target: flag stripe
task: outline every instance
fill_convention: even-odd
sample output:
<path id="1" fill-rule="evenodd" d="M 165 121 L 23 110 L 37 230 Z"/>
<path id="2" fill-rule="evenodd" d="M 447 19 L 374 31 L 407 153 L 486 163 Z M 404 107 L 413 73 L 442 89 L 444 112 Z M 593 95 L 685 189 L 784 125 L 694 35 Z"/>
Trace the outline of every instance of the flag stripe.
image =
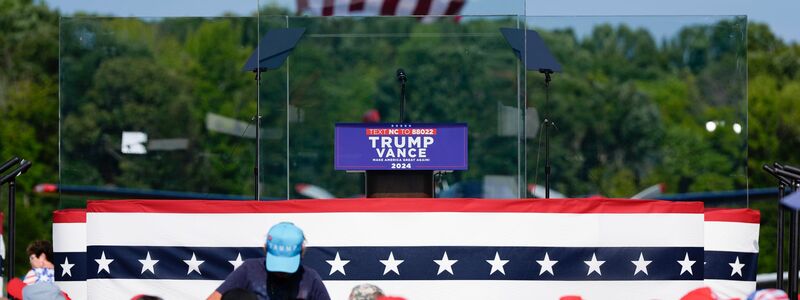
<path id="1" fill-rule="evenodd" d="M 466 281 L 454 280 L 452 281 L 386 281 L 374 282 L 388 294 L 402 296 L 407 299 L 421 300 L 432 299 L 539 299 L 554 300 L 566 295 L 579 295 L 584 299 L 679 299 L 691 289 L 702 287 L 702 281 L 644 281 L 640 282 L 622 281 L 568 281 L 564 282 L 552 281 L 545 282 L 539 281 Z M 332 299 L 347 299 L 351 289 L 364 281 L 329 281 L 325 283 Z"/>
<path id="2" fill-rule="evenodd" d="M 706 267 L 704 271 L 706 279 L 716 279 L 740 281 L 755 281 L 757 273 L 756 269 L 758 257 L 758 253 L 724 252 L 726 251 L 705 251 L 705 263 Z M 735 262 L 737 257 L 739 258 L 739 263 L 744 264 L 741 274 L 732 274 L 733 269 L 729 264 Z"/>
<path id="3" fill-rule="evenodd" d="M 57 281 L 56 285 L 70 297 L 70 299 L 77 300 L 86 299 L 88 298 L 87 291 L 87 285 L 86 281 L 60 281 L 62 282 Z"/>
<path id="4" fill-rule="evenodd" d="M 500 247 L 315 247 L 308 248 L 303 263 L 318 271 L 324 280 L 540 280 L 578 281 L 583 280 L 703 280 L 703 271 L 700 267 L 703 255 L 703 248 L 632 248 Z M 90 269 L 87 274 L 88 278 L 199 279 L 222 280 L 234 269 L 230 262 L 241 255 L 243 259 L 263 257 L 263 249 L 254 247 L 248 248 L 117 246 L 91 246 L 88 251 Z M 450 260 L 459 260 L 452 266 L 453 274 L 437 273 L 438 265 L 434 260 L 441 260 L 446 251 Z M 394 258 L 403 261 L 398 267 L 400 275 L 393 272 L 384 275 L 385 267 L 380 261 L 388 258 L 391 251 Z M 325 261 L 334 259 L 337 252 L 341 259 L 350 261 L 344 268 L 346 274 L 336 273 L 330 274 L 331 265 Z M 505 275 L 497 271 L 490 275 L 491 265 L 486 261 L 494 258 L 496 253 L 501 259 L 511 261 L 504 266 Z M 553 274 L 548 273 L 540 274 L 540 266 L 536 261 L 544 258 L 546 252 L 549 259 L 559 261 L 554 266 Z M 590 261 L 593 255 L 600 261 L 605 261 L 600 268 L 602 274 L 588 273 L 589 268 L 585 261 Z M 632 261 L 636 261 L 641 253 L 648 262 L 648 275 L 641 272 L 635 273 L 636 268 Z M 101 257 L 102 252 L 106 258 L 115 260 L 109 265 L 110 274 L 104 270 L 98 273 L 98 264 L 93 260 Z M 678 262 L 686 255 L 695 262 L 692 274 L 688 272 L 681 273 L 681 266 Z M 201 273 L 190 272 L 186 261 L 193 256 L 204 261 L 199 268 Z M 142 273 L 142 261 L 148 253 L 155 260 L 154 273 L 148 270 Z"/>
<path id="5" fill-rule="evenodd" d="M 760 224 L 760 212 L 756 210 L 748 209 L 744 208 L 740 209 L 722 209 L 715 208 L 711 209 L 707 209 L 705 213 L 705 221 L 732 222 L 745 223 Z"/>
<path id="6" fill-rule="evenodd" d="M 446 11 L 449 6 L 449 1 L 432 1 L 431 8 L 429 11 L 430 16 L 431 15 L 438 16 L 445 15 Z"/>
<path id="7" fill-rule="evenodd" d="M 617 213 L 621 214 L 632 213 L 677 213 L 703 213 L 703 203 L 699 202 L 637 201 L 618 199 L 558 199 L 542 200 L 472 199 L 403 199 L 387 198 L 379 199 L 298 200 L 276 201 L 266 205 L 261 201 L 182 200 L 90 200 L 86 212 L 140 212 L 163 213 L 293 213 L 370 212 L 527 212 L 554 213 Z"/>
<path id="8" fill-rule="evenodd" d="M 705 249 L 708 251 L 726 251 L 741 252 L 758 253 L 759 224 L 755 223 L 717 222 L 710 222 L 706 221 L 704 225 L 705 237 Z"/>
<path id="9" fill-rule="evenodd" d="M 704 254 L 706 263 L 704 271 L 706 279 L 722 279 L 740 281 L 754 281 L 756 275 L 755 264 L 757 260 L 757 254 L 716 251 L 709 251 Z M 188 259 L 193 252 L 199 259 L 208 261 L 209 265 L 203 264 L 201 270 L 207 274 L 208 266 L 216 265 L 212 268 L 228 268 L 228 273 L 232 265 L 227 262 L 235 259 L 239 254 L 244 259 L 262 257 L 263 249 L 259 247 L 233 247 L 229 248 L 215 247 L 172 247 L 160 258 L 165 259 L 179 260 Z M 89 277 L 97 278 L 98 264 L 93 260 L 99 258 L 98 251 L 93 251 L 95 257 L 89 259 L 87 267 L 86 252 L 55 252 L 56 268 L 56 281 L 85 281 L 88 267 L 91 273 Z M 328 273 L 330 269 L 330 265 L 321 261 L 332 260 L 338 250 L 341 259 L 354 261 L 351 266 L 349 262 L 345 269 L 347 274 L 354 274 L 350 267 L 357 265 L 355 261 L 353 253 L 366 250 L 355 247 L 347 247 L 325 248 L 314 247 L 309 249 L 309 255 L 306 259 L 307 262 L 317 260 L 313 265 L 325 279 L 342 279 L 338 273 L 332 275 Z M 542 260 L 535 252 L 542 256 L 542 251 L 546 251 L 552 260 L 564 259 L 568 252 L 558 252 L 565 248 L 545 247 L 530 248 L 531 253 L 525 255 L 533 256 L 534 260 L 529 260 L 527 264 L 533 266 L 531 270 L 540 272 L 539 265 L 533 261 Z M 123 253 L 130 253 L 135 250 L 144 253 L 150 249 L 158 249 L 162 247 L 147 247 L 132 249 L 115 250 L 110 247 L 94 247 L 95 250 L 104 251 L 108 250 L 106 258 L 112 258 L 112 253 L 119 251 Z M 660 251 L 671 248 L 625 248 L 621 251 L 637 256 L 636 249 L 643 253 L 649 253 L 644 259 L 654 261 L 654 257 L 649 255 L 653 250 Z M 447 251 L 449 259 L 458 259 L 458 252 L 471 247 L 434 247 L 442 252 Z M 745 266 L 742 270 L 742 276 L 737 275 L 731 276 L 732 267 L 728 263 L 733 263 L 737 255 Z M 71 270 L 71 276 L 64 276 L 61 264 L 66 258 L 75 265 Z M 432 259 L 441 259 L 441 255 L 432 250 L 434 255 Z M 383 252 L 377 251 L 378 255 L 386 256 L 385 251 L 390 248 L 383 248 Z M 604 252 L 623 248 L 604 248 Z M 511 259 L 504 251 L 502 259 Z M 462 259 L 462 265 L 454 265 L 454 270 L 458 271 L 459 267 L 464 264 Z M 112 263 L 112 273 L 117 267 Z M 398 251 L 397 259 L 400 259 L 400 252 Z M 136 261 L 140 258 L 128 258 Z M 565 262 L 560 264 L 559 268 L 566 264 Z M 624 258 L 621 264 L 626 265 Z M 574 257 L 575 251 L 567 249 L 572 252 Z M 150 254 L 155 257 L 155 251 Z M 395 248 L 390 249 L 394 254 Z M 99 277 L 108 277 L 104 274 Z M 541 279 L 554 279 L 549 277 Z M 441 278 L 451 280 L 454 278 Z M 638 260 L 635 256 L 632 260 Z M 219 275 L 220 279 L 225 275 Z M 376 251 L 374 248 L 369 251 Z M 640 273 L 639 277 L 643 277 Z"/>
<path id="10" fill-rule="evenodd" d="M 380 14 L 383 15 L 394 15 L 396 11 L 397 5 L 398 5 L 400 0 L 384 0 L 384 2 L 381 8 L 381 10 Z"/>
<path id="11" fill-rule="evenodd" d="M 352 12 L 356 12 L 363 11 L 365 7 L 365 1 L 367 0 L 351 0 L 349 7 L 349 11 Z"/>
<path id="12" fill-rule="evenodd" d="M 91 268 L 87 264 L 87 252 L 84 251 L 80 252 L 54 252 L 55 280 L 57 281 L 85 281 L 87 277 L 87 268 Z M 69 273 L 65 273 L 62 264 L 64 264 L 67 259 L 72 266 Z M 97 272 L 96 263 L 92 260 L 93 267 L 91 267 L 92 272 Z"/>
<path id="13" fill-rule="evenodd" d="M 86 209 L 64 209 L 62 210 L 58 210 L 53 213 L 53 223 L 86 223 Z"/>
<path id="14" fill-rule="evenodd" d="M 310 14 L 324 16 L 355 15 L 392 15 L 403 16 L 414 15 L 418 16 L 441 15 L 454 15 L 459 14 L 464 5 L 464 1 L 438 0 L 297 0 L 298 14 Z"/>
<path id="15" fill-rule="evenodd" d="M 223 282 L 219 280 L 148 280 L 126 279 L 95 279 L 87 281 L 87 287 L 91 295 L 90 299 L 132 299 L 133 296 L 143 294 L 157 296 L 163 299 L 205 299 Z"/>
<path id="16" fill-rule="evenodd" d="M 54 252 L 85 252 L 87 243 L 86 238 L 86 223 L 54 223 L 52 235 L 53 237 L 53 248 Z"/>
<path id="17" fill-rule="evenodd" d="M 413 15 L 425 15 L 429 14 L 430 8 L 431 8 L 432 0 L 418 0 L 417 4 L 413 12 Z"/>
<path id="18" fill-rule="evenodd" d="M 690 246 L 703 247 L 702 214 L 560 214 L 526 213 L 352 213 L 238 214 L 234 216 L 223 214 L 97 213 L 89 213 L 89 223 L 104 225 L 91 227 L 91 234 L 88 238 L 89 245 L 213 246 L 259 246 L 263 244 L 268 226 L 283 221 L 290 221 L 303 228 L 310 246 L 422 246 L 429 245 L 456 246 L 479 245 L 491 240 L 496 245 L 531 246 L 599 247 L 634 246 L 651 247 Z M 376 228 L 363 224 L 380 224 L 381 234 L 376 234 Z M 164 224 L 169 224 L 171 230 L 164 230 Z M 188 232 L 201 232 L 204 234 L 184 234 Z M 520 228 L 525 228 L 525 234 L 521 234 Z"/>
<path id="19" fill-rule="evenodd" d="M 728 280 L 706 279 L 705 284 L 713 289 L 718 296 L 723 297 L 719 299 L 746 299 L 746 297 L 756 290 L 758 284 L 754 281 L 734 281 Z"/>
<path id="20" fill-rule="evenodd" d="M 300 15 L 305 12 L 309 9 L 309 1 L 311 0 L 297 0 L 297 14 Z"/>
<path id="21" fill-rule="evenodd" d="M 445 12 L 446 15 L 453 15 L 458 14 L 461 10 L 464 4 L 464 0 L 451 0 L 446 11 Z"/>
<path id="22" fill-rule="evenodd" d="M 322 13 L 323 16 L 332 16 L 334 11 L 334 4 L 335 0 L 323 0 L 323 4 Z"/>
<path id="23" fill-rule="evenodd" d="M 399 0 L 395 11 L 394 15 L 403 16 L 408 16 L 413 15 L 414 10 L 417 6 L 418 0 Z"/>
<path id="24" fill-rule="evenodd" d="M 579 294 L 585 299 L 609 299 L 609 295 L 614 295 L 614 299 L 678 299 L 691 289 L 702 287 L 703 281 L 644 281 L 640 282 L 620 281 L 551 282 L 521 281 L 452 281 L 382 281 L 373 283 L 381 287 L 386 293 L 416 300 L 437 299 L 486 299 L 486 291 L 491 291 L 493 296 L 487 299 L 519 299 L 521 294 L 537 299 L 558 299 L 562 296 Z M 169 280 L 147 281 L 132 279 L 95 279 L 87 281 L 89 289 L 96 292 L 105 299 L 128 299 L 138 294 L 146 294 L 158 296 L 167 299 L 203 299 L 212 293 L 222 282 L 218 280 Z M 329 281 L 324 283 L 332 299 L 347 299 L 353 287 L 364 281 Z"/>

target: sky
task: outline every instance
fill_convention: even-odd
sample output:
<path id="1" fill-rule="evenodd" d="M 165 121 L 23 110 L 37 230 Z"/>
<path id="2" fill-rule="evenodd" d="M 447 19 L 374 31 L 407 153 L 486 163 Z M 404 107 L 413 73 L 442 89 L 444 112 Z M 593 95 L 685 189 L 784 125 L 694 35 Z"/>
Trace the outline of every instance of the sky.
<path id="1" fill-rule="evenodd" d="M 462 15 L 517 15 L 524 10 L 528 16 L 539 16 L 530 19 L 536 23 L 542 23 L 542 27 L 563 27 L 572 26 L 585 27 L 600 21 L 617 19 L 650 29 L 657 36 L 664 36 L 673 33 L 682 25 L 700 20 L 714 19 L 705 16 L 747 15 L 750 20 L 767 23 L 779 38 L 791 42 L 800 42 L 800 1 L 794 0 L 601 0 L 466 0 Z M 95 0 L 43 0 L 51 6 L 57 8 L 63 13 L 70 14 L 79 11 L 129 17 L 214 16 L 229 12 L 239 15 L 249 15 L 260 5 L 272 4 L 287 7 L 294 12 L 297 0 L 145 0 L 123 1 Z M 582 16 L 579 18 L 558 18 L 541 16 Z M 677 16 L 693 16 L 691 17 L 664 17 Z"/>

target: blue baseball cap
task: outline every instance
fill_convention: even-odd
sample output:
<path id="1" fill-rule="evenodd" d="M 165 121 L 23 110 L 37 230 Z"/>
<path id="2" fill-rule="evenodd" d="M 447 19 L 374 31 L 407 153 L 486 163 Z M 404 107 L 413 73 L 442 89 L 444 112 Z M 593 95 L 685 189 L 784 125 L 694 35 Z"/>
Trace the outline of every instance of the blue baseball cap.
<path id="1" fill-rule="evenodd" d="M 302 230 L 290 222 L 282 222 L 275 225 L 269 230 L 265 246 L 267 250 L 266 261 L 266 269 L 271 272 L 295 273 L 300 265 L 300 259 L 304 237 Z"/>

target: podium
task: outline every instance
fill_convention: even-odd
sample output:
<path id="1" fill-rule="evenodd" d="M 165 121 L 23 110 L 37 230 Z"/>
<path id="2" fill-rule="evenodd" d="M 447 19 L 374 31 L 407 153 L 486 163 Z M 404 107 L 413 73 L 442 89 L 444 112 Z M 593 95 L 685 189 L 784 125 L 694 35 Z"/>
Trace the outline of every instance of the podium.
<path id="1" fill-rule="evenodd" d="M 467 125 L 463 123 L 337 123 L 335 127 L 335 136 L 334 159 L 335 169 L 351 172 L 365 172 L 365 193 L 367 198 L 435 198 L 434 173 L 445 171 L 466 170 L 468 166 Z"/>
<path id="2" fill-rule="evenodd" d="M 369 198 L 435 198 L 435 194 L 434 171 L 427 170 L 405 171 L 379 170 L 366 171 L 365 177 L 366 197 Z"/>

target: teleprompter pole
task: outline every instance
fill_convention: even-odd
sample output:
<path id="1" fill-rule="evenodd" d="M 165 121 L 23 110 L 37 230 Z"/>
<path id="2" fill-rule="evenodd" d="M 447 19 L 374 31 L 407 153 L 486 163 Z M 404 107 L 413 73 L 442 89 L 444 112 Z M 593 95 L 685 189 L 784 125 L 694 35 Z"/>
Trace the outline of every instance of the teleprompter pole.
<path id="1" fill-rule="evenodd" d="M 259 95 L 257 95 L 257 99 L 256 103 L 257 111 L 255 119 L 256 126 L 256 148 L 255 152 L 254 175 L 254 196 L 256 200 L 260 200 L 259 192 L 260 190 L 259 170 L 260 166 L 260 152 L 261 148 L 260 145 L 261 141 L 260 134 L 261 121 L 260 106 L 259 100 L 258 102 Z M 259 92 L 260 85 L 261 75 L 260 77 L 261 70 L 255 72 L 256 90 L 258 94 Z"/>
<path id="2" fill-rule="evenodd" d="M 784 251 L 783 247 L 784 247 L 783 239 L 785 235 L 785 221 L 784 210 L 779 204 L 778 208 L 777 235 L 777 275 L 776 288 L 783 290 L 784 288 L 783 284 L 784 278 L 783 279 L 784 269 Z M 779 196 L 781 200 L 785 196 L 785 192 L 786 186 L 781 182 L 779 185 Z"/>
<path id="3" fill-rule="evenodd" d="M 8 259 L 8 279 L 13 278 L 15 266 L 14 258 L 15 258 L 16 231 L 15 226 L 15 198 L 16 180 L 10 180 L 9 183 L 8 199 L 9 207 L 8 211 L 9 213 L 9 232 L 8 230 L 9 236 L 8 238 L 9 244 L 7 260 Z"/>
<path id="4" fill-rule="evenodd" d="M 551 125 L 552 121 L 548 119 L 547 112 L 547 107 L 549 103 L 550 93 L 551 70 L 544 70 L 540 71 L 545 74 L 545 96 L 546 94 L 545 103 L 544 129 L 545 141 L 545 199 L 549 199 L 550 189 L 550 181 L 551 165 L 549 155 L 550 146 L 549 143 L 549 126 Z"/>

